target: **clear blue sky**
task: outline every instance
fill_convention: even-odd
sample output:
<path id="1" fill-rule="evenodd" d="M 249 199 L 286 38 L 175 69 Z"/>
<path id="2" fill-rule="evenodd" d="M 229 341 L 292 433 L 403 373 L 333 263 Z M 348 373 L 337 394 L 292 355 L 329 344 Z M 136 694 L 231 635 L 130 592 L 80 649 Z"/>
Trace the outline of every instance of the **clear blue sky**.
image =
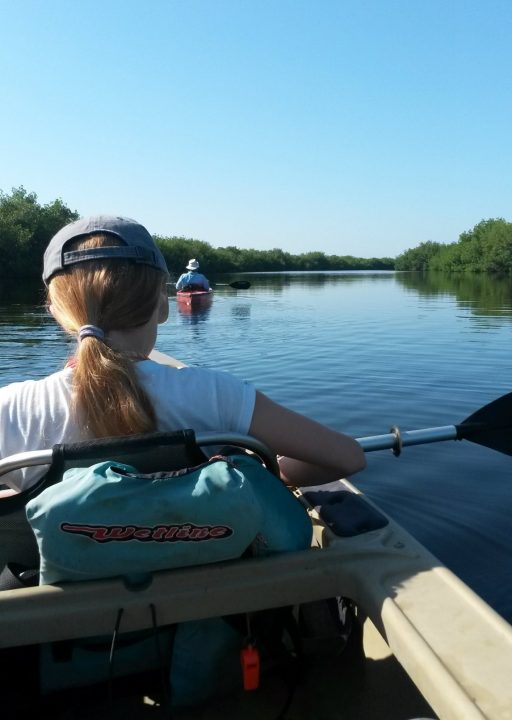
<path id="1" fill-rule="evenodd" d="M 426 240 L 451 242 L 483 218 L 512 216 L 512 2 L 505 0 L 93 0 L 0 0 L 0 187 L 5 193 L 21 184 L 44 204 L 58 197 L 82 215 L 102 212 L 129 215 L 144 223 L 153 234 L 192 236 L 212 244 L 358 255 L 362 257 L 395 255 Z"/>

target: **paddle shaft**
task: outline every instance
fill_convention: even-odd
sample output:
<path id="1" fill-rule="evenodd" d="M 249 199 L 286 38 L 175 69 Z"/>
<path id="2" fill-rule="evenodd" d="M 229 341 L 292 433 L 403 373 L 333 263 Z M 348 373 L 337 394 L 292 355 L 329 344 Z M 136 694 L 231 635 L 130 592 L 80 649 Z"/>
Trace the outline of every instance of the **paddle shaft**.
<path id="1" fill-rule="evenodd" d="M 234 289 L 246 289 L 250 288 L 251 284 L 249 281 L 235 281 L 231 283 L 214 283 L 215 286 L 223 286 L 230 287 Z M 166 285 L 175 288 L 175 283 L 169 282 Z"/>
<path id="2" fill-rule="evenodd" d="M 367 452 L 384 449 L 392 449 L 397 456 L 403 447 L 413 445 L 437 442 L 446 440 L 465 439 L 469 441 L 508 455 L 512 455 L 512 393 L 508 393 L 483 406 L 458 425 L 444 426 L 411 431 L 401 431 L 395 427 L 391 428 L 388 434 L 357 439 L 363 449 Z"/>
<path id="3" fill-rule="evenodd" d="M 459 439 L 456 425 L 451 425 L 408 431 L 400 431 L 397 429 L 387 434 L 357 438 L 357 441 L 365 452 L 371 452 L 386 449 L 393 449 L 397 455 L 403 447 Z"/>

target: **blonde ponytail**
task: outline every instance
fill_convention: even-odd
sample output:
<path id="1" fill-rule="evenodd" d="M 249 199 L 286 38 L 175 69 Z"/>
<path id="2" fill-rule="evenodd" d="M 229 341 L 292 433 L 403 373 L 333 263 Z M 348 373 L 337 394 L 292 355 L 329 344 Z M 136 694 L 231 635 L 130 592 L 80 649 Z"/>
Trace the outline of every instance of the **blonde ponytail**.
<path id="1" fill-rule="evenodd" d="M 65 331 L 76 336 L 81 326 L 91 324 L 101 328 L 106 335 L 113 330 L 129 330 L 147 324 L 156 308 L 166 279 L 163 273 L 149 266 L 116 259 L 80 263 L 52 277 L 48 289 L 48 298 L 53 315 Z M 156 430 L 156 416 L 150 400 L 138 381 L 134 360 L 128 353 L 115 350 L 108 345 L 108 336 L 105 341 L 88 335 L 78 343 L 73 378 L 73 411 L 77 421 L 91 437 L 105 437 L 150 432 Z M 70 249 L 81 249 L 117 244 L 112 236 L 97 235 L 74 243 Z"/>

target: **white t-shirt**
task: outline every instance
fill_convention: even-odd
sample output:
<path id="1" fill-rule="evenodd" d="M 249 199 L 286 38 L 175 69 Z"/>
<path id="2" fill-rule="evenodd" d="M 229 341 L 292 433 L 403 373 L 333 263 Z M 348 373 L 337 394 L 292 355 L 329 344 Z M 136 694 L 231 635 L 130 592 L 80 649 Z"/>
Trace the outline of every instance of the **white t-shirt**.
<path id="1" fill-rule="evenodd" d="M 254 386 L 227 373 L 203 368 L 174 368 L 146 360 L 137 363 L 137 369 L 143 386 L 155 408 L 158 431 L 173 431 L 190 428 L 197 432 L 217 431 L 247 434 L 252 420 L 256 392 Z M 10 384 L 0 389 L 0 458 L 31 450 L 51 449 L 54 444 L 76 442 L 90 438 L 76 422 L 70 411 L 73 369 L 68 368 L 42 379 Z M 45 465 L 8 473 L 0 477 L 0 484 L 6 484 L 16 490 L 23 490 L 35 483 L 48 470 Z"/>

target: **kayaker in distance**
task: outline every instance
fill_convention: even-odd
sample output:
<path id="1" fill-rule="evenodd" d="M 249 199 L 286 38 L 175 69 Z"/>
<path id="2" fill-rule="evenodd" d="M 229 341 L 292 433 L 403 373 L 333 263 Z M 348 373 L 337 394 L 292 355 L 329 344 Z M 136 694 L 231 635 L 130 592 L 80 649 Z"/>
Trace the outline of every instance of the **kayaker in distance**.
<path id="1" fill-rule="evenodd" d="M 186 267 L 188 272 L 182 274 L 176 283 L 176 288 L 178 291 L 185 290 L 210 290 L 210 285 L 206 276 L 199 272 L 199 262 L 195 259 L 190 259 Z"/>

